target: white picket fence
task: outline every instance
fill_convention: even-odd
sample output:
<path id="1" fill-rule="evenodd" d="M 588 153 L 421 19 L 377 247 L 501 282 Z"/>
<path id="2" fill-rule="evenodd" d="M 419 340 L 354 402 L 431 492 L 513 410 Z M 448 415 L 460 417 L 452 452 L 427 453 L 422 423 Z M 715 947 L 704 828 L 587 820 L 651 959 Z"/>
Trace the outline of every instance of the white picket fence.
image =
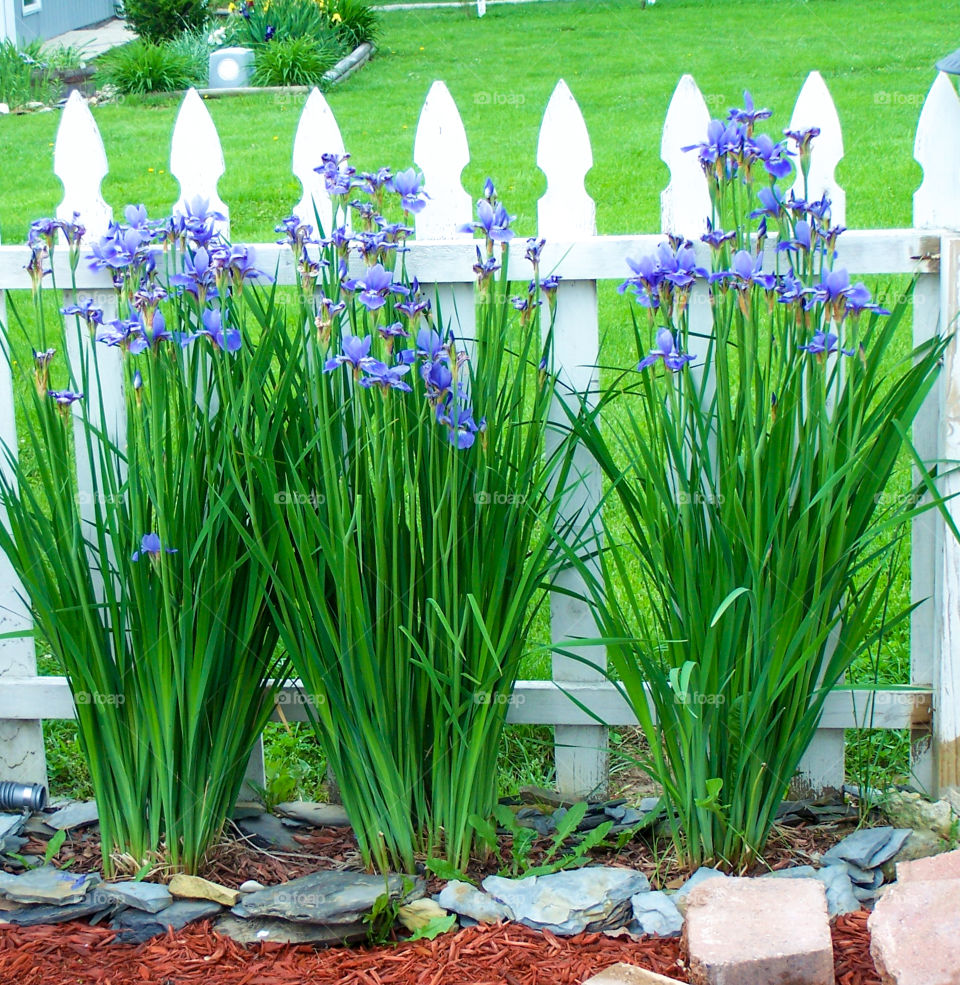
<path id="1" fill-rule="evenodd" d="M 911 687 L 897 690 L 837 689 L 829 697 L 816 740 L 803 765 L 804 778 L 816 789 L 842 783 L 844 729 L 862 726 L 913 730 L 915 780 L 929 790 L 960 786 L 960 549 L 933 511 L 914 524 L 912 543 L 912 594 L 923 601 L 911 619 Z M 560 80 L 543 116 L 536 162 L 548 181 L 538 207 L 538 235 L 547 239 L 541 268 L 562 275 L 556 331 L 558 365 L 567 382 L 582 392 L 597 387 L 598 327 L 597 282 L 625 276 L 624 258 L 652 250 L 661 234 L 597 236 L 594 205 L 583 182 L 593 162 L 588 130 L 569 88 Z M 914 312 L 915 342 L 952 329 L 960 303 L 960 101 L 947 75 L 934 81 L 919 120 L 914 153 L 925 175 L 914 197 L 914 229 L 851 230 L 840 238 L 838 263 L 855 275 L 919 273 Z M 424 174 L 431 203 L 419 216 L 406 265 L 425 284 L 438 284 L 445 311 L 457 310 L 462 334 L 472 335 L 474 240 L 456 229 L 472 219 L 473 201 L 460 182 L 470 154 L 462 120 L 444 83 L 436 81 L 427 96 L 417 127 L 414 160 Z M 606 653 L 599 647 L 589 654 L 593 667 L 558 655 L 553 661 L 553 680 L 519 682 L 510 709 L 510 722 L 555 725 L 557 784 L 562 791 L 583 795 L 603 788 L 607 778 L 606 733 L 579 705 L 590 708 L 611 727 L 636 724 L 628 705 L 602 675 Z M 46 782 L 41 720 L 74 718 L 75 708 L 64 678 L 37 676 L 33 638 L 0 640 L 0 779 Z M 661 198 L 662 230 L 697 239 L 704 230 L 710 199 L 696 156 L 680 149 L 702 139 L 711 114 L 692 77 L 683 76 L 674 94 L 664 124 L 661 155 L 671 174 Z M 76 92 L 63 110 L 53 167 L 65 187 L 58 217 L 79 213 L 92 239 L 104 232 L 113 212 L 100 195 L 108 161 L 94 118 Z M 218 134 L 201 98 L 192 90 L 184 100 L 173 132 L 170 169 L 181 185 L 181 204 L 199 194 L 228 216 L 216 186 L 225 169 Z M 820 126 L 810 173 L 811 195 L 829 194 L 835 221 L 844 222 L 845 195 L 833 176 L 843 154 L 842 127 L 822 76 L 814 71 L 803 83 L 790 127 Z M 293 210 L 312 224 L 315 204 L 323 218 L 331 206 L 316 167 L 323 153 L 345 151 L 338 125 L 324 97 L 314 90 L 304 107 L 293 147 L 292 171 L 303 185 L 303 196 Z M 960 362 L 952 344 L 939 389 L 928 400 L 914 431 L 923 459 L 960 459 Z M 31 621 L 9 561 L 0 555 L 0 634 L 29 630 Z M 559 595 L 550 609 L 554 641 L 593 635 L 588 609 Z M 0 289 L 28 289 L 25 246 L 0 246 Z M 0 439 L 16 448 L 13 393 L 7 365 L 0 359 Z M 296 282 L 289 249 L 271 243 L 255 245 L 259 265 L 270 269 L 278 262 L 280 283 Z M 306 717 L 294 683 L 287 684 L 277 704 L 287 721 Z M 111 297 L 110 280 L 80 265 L 78 289 Z M 119 391 L 103 394 L 111 430 L 122 431 L 123 397 Z M 508 259 L 510 276 L 523 281 L 530 276 L 521 248 Z M 710 306 L 693 302 L 694 331 L 709 331 Z M 594 473 L 583 495 L 597 497 L 600 479 Z M 252 760 L 252 777 L 261 780 L 262 752 Z M 80 489 L 90 489 L 88 476 L 79 475 Z M 70 283 L 65 266 L 57 282 Z M 949 493 L 960 479 L 943 482 Z"/>

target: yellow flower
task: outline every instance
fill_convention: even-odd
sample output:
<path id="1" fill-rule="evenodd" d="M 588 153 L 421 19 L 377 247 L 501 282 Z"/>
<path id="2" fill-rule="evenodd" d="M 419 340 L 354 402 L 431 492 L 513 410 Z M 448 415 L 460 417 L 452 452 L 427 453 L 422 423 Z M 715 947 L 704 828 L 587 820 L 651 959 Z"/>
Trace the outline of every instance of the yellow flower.
<path id="1" fill-rule="evenodd" d="M 331 23 L 338 23 L 342 22 L 342 17 L 339 12 L 335 12 L 331 17 Z"/>
<path id="2" fill-rule="evenodd" d="M 228 6 L 228 10 L 231 14 L 236 12 L 236 5 L 234 2 L 230 2 Z"/>

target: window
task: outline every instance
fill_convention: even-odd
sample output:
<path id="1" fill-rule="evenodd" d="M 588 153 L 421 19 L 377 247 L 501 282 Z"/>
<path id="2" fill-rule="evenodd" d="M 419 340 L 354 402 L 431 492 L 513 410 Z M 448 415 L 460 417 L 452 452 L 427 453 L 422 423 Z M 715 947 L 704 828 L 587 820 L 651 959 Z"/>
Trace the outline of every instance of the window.
<path id="1" fill-rule="evenodd" d="M 42 0 L 22 0 L 22 10 L 23 16 L 40 12 L 42 8 Z"/>

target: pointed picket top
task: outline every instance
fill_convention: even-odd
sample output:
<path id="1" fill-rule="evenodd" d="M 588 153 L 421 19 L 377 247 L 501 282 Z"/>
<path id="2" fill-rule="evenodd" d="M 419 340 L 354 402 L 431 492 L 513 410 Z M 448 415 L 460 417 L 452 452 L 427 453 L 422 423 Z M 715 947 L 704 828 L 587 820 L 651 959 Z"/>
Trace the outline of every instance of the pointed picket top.
<path id="1" fill-rule="evenodd" d="M 805 193 L 803 176 L 798 171 L 793 190 L 797 197 L 815 200 L 826 194 L 832 203 L 831 218 L 834 225 L 843 225 L 845 221 L 846 192 L 837 184 L 834 171 L 844 155 L 844 151 L 841 126 L 834 102 L 826 84 L 818 71 L 813 71 L 808 75 L 800 92 L 791 118 L 790 130 L 799 130 L 818 126 L 821 134 L 813 141 L 807 189 Z"/>
<path id="2" fill-rule="evenodd" d="M 429 197 L 426 206 L 414 219 L 418 239 L 453 239 L 465 234 L 458 233 L 458 227 L 471 221 L 473 212 L 472 198 L 462 187 L 461 174 L 471 158 L 463 122 L 452 96 L 444 83 L 438 80 L 430 88 L 419 117 L 414 145 L 414 161 L 424 176 L 424 187 Z"/>
<path id="3" fill-rule="evenodd" d="M 102 182 L 109 170 L 103 142 L 99 130 L 86 102 L 78 91 L 73 90 L 63 110 L 56 137 L 54 153 L 54 171 L 64 186 L 64 198 L 55 211 L 57 218 L 72 221 L 74 212 L 79 213 L 80 221 L 86 228 L 86 240 L 96 240 L 105 234 L 112 217 L 112 211 L 103 198 L 101 191 Z"/>
<path id="4" fill-rule="evenodd" d="M 923 179 L 913 198 L 914 227 L 943 227 L 960 230 L 960 100 L 948 75 L 942 72 L 937 76 L 928 94 L 919 118 L 913 155 L 923 170 Z"/>
<path id="5" fill-rule="evenodd" d="M 661 195 L 661 231 L 697 240 L 706 230 L 706 223 L 712 211 L 707 183 L 695 151 L 684 152 L 682 148 L 700 143 L 706 139 L 710 116 L 705 100 L 692 76 L 686 73 L 679 81 L 667 112 L 662 137 L 661 158 L 670 170 L 670 182 Z"/>
<path id="6" fill-rule="evenodd" d="M 303 187 L 303 195 L 293 211 L 303 223 L 308 224 L 316 229 L 318 216 L 325 235 L 329 235 L 333 225 L 332 202 L 326 189 L 323 177 L 314 170 L 322 164 L 322 157 L 326 152 L 343 156 L 346 152 L 340 129 L 328 102 L 318 89 L 313 88 L 302 111 L 293 146 L 292 171 Z"/>
<path id="7" fill-rule="evenodd" d="M 197 90 L 192 87 L 185 96 L 177 116 L 172 138 L 170 162 L 170 170 L 180 183 L 180 197 L 172 209 L 175 214 L 184 214 L 187 210 L 187 204 L 197 198 L 206 199 L 208 211 L 222 213 L 227 219 L 217 224 L 218 231 L 227 233 L 229 229 L 229 210 L 217 193 L 217 183 L 225 171 L 224 157 L 218 133 L 212 119 Z"/>
<path id="8" fill-rule="evenodd" d="M 547 190 L 538 203 L 538 236 L 549 239 L 571 239 L 596 234 L 596 205 L 585 189 L 585 176 L 593 165 L 593 155 L 589 136 L 580 108 L 565 81 L 561 79 L 556 85 L 546 108 L 540 130 L 537 154 L 537 165 L 547 178 Z"/>

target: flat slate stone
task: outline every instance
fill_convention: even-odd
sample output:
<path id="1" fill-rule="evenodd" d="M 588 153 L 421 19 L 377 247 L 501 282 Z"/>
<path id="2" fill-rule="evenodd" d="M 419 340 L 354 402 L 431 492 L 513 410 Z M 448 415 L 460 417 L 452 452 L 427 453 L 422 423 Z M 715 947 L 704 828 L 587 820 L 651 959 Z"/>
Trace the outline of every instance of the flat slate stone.
<path id="1" fill-rule="evenodd" d="M 590 866 L 585 868 L 517 879 L 490 876 L 483 880 L 483 888 L 498 901 L 510 907 L 517 921 L 535 929 L 546 929 L 560 936 L 569 936 L 581 933 L 614 929 L 627 925 L 632 919 L 631 897 L 649 889 L 649 882 L 642 873 L 629 869 L 599 866 Z"/>
<path id="2" fill-rule="evenodd" d="M 86 801 L 71 803 L 45 818 L 45 823 L 57 830 L 69 830 L 88 826 L 98 821 L 98 813 L 95 801 Z"/>
<path id="3" fill-rule="evenodd" d="M 90 874 L 77 874 L 50 866 L 44 866 L 15 876 L 10 876 L 0 873 L 0 891 L 10 899 L 17 902 L 43 904 L 59 906 L 80 902 L 91 888 L 101 881 L 98 875 Z"/>
<path id="4" fill-rule="evenodd" d="M 770 879 L 728 878 L 708 881 L 692 890 L 688 899 L 684 934 L 691 984 L 697 985 L 834 985 L 833 953 L 824 887 L 819 881 L 811 879 L 780 880 Z"/>
<path id="5" fill-rule="evenodd" d="M 243 919 L 229 914 L 219 918 L 213 927 L 215 931 L 241 944 L 253 944 L 264 940 L 289 944 L 311 943 L 335 945 L 362 941 L 366 938 L 368 927 L 363 923 L 341 924 L 334 927 L 319 924 L 295 922 L 280 919 L 262 918 Z"/>
<path id="6" fill-rule="evenodd" d="M 831 864 L 841 861 L 847 862 L 864 869 L 870 869 L 878 867 L 891 858 L 898 852 L 911 833 L 911 829 L 897 829 L 887 826 L 872 828 L 863 828 L 848 836 L 825 853 L 822 858 L 823 864 Z"/>
<path id="7" fill-rule="evenodd" d="M 222 908 L 218 904 L 207 901 L 196 901 L 178 900 L 158 913 L 152 914 L 131 908 L 118 913 L 111 922 L 111 929 L 120 931 L 115 939 L 119 943 L 142 943 L 152 938 L 166 933 L 168 929 L 179 930 L 190 923 L 210 917 L 221 912 Z"/>
<path id="8" fill-rule="evenodd" d="M 15 911 L 6 913 L 5 918 L 9 923 L 21 926 L 30 926 L 61 923 L 73 920 L 83 919 L 103 912 L 115 906 L 116 902 L 100 889 L 94 889 L 81 902 L 64 905 L 43 905 L 25 906 Z"/>
<path id="9" fill-rule="evenodd" d="M 23 829 L 27 820 L 22 813 L 0 813 L 0 841 L 9 836 L 18 836 Z"/>
<path id="10" fill-rule="evenodd" d="M 280 819 L 270 814 L 261 814 L 257 816 L 243 818 L 236 821 L 237 825 L 242 832 L 250 837 L 262 847 L 271 848 L 278 848 L 282 850 L 295 850 L 302 847 L 292 836 L 288 828 L 284 826 Z"/>
<path id="11" fill-rule="evenodd" d="M 102 887 L 103 892 L 116 903 L 149 913 L 156 913 L 171 905 L 173 901 L 173 897 L 166 887 L 160 884 L 138 881 L 125 881 L 106 884 Z"/>
<path id="12" fill-rule="evenodd" d="M 298 922 L 336 926 L 352 924 L 362 921 L 363 916 L 371 912 L 376 901 L 388 890 L 392 898 L 409 900 L 422 897 L 425 890 L 425 881 L 395 874 L 386 877 L 354 872 L 330 870 L 315 873 L 246 895 L 231 911 L 240 918 L 259 917 L 278 918 Z M 405 894 L 404 882 L 413 882 L 413 889 Z"/>
<path id="13" fill-rule="evenodd" d="M 501 921 L 512 921 L 516 918 L 509 906 L 496 900 L 488 894 L 465 882 L 454 880 L 447 883 L 436 899 L 438 904 L 446 910 L 467 918 L 477 923 L 491 924 Z"/>
<path id="14" fill-rule="evenodd" d="M 871 935 L 871 954 L 884 985 L 957 985 L 960 979 L 960 880 L 956 879 L 909 881 L 892 885 L 882 896 L 869 918 L 868 925 Z"/>
<path id="15" fill-rule="evenodd" d="M 297 801 L 278 804 L 275 809 L 278 814 L 284 815 L 314 826 L 350 827 L 350 823 L 345 810 L 342 806 L 333 804 Z"/>
<path id="16" fill-rule="evenodd" d="M 633 934 L 667 937 L 679 937 L 683 926 L 683 917 L 673 900 L 669 895 L 661 891 L 651 891 L 638 893 L 632 897 L 633 921 L 628 928 Z"/>

